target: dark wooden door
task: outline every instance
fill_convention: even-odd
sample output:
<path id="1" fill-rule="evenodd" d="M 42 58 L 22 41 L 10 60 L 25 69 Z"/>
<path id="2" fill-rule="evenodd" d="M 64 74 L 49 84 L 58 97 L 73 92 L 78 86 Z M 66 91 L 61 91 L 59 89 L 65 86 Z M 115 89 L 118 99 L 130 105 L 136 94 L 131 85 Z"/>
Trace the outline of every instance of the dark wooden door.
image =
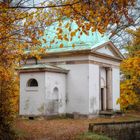
<path id="1" fill-rule="evenodd" d="M 101 88 L 101 110 L 105 109 L 104 108 L 104 90 L 105 89 Z"/>

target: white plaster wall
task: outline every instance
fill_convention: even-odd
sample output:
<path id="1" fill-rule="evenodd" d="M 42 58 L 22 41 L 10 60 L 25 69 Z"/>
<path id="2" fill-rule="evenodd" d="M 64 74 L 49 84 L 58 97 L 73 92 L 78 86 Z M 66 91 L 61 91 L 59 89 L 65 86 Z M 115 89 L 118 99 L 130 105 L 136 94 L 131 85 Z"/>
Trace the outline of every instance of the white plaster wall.
<path id="1" fill-rule="evenodd" d="M 88 94 L 89 90 L 88 86 L 89 82 L 88 65 L 89 64 L 66 64 L 68 65 L 64 65 L 65 68 L 70 70 L 68 74 L 67 75 L 67 92 L 66 90 L 67 98 L 67 102 L 66 107 L 67 113 L 72 113 L 77 112 L 81 114 L 88 114 L 89 112 L 89 96 Z"/>
<path id="2" fill-rule="evenodd" d="M 99 110 L 99 102 L 100 104 L 99 99 L 99 92 L 100 94 L 99 89 L 99 65 L 89 64 L 89 113 L 92 114 L 97 114 Z"/>
<path id="3" fill-rule="evenodd" d="M 117 100 L 120 96 L 120 69 L 118 68 L 113 68 L 112 71 L 112 80 L 113 82 L 112 87 L 113 97 L 112 95 L 113 101 L 113 110 L 120 110 L 120 105 L 116 103 Z"/>
<path id="4" fill-rule="evenodd" d="M 110 60 L 102 58 L 100 58 L 96 56 L 84 55 L 86 56 L 73 56 L 69 57 L 71 56 L 65 57 L 67 56 L 62 57 L 50 58 L 45 59 L 47 58 L 43 58 L 40 60 L 38 60 L 38 63 L 44 63 L 59 62 L 63 62 L 64 61 L 63 65 L 65 65 L 65 61 L 69 61 L 84 60 L 92 60 L 96 62 L 96 61 L 102 63 L 109 65 L 112 65 L 114 67 L 119 67 L 120 65 L 120 63 L 115 61 Z M 36 61 L 33 59 L 31 59 L 27 61 L 27 65 L 30 64 L 36 64 Z"/>
<path id="5" fill-rule="evenodd" d="M 105 68 L 100 68 L 100 78 L 101 82 L 100 80 L 101 84 L 100 82 L 101 87 L 99 88 L 104 88 L 106 85 L 106 72 Z"/>
<path id="6" fill-rule="evenodd" d="M 120 63 L 115 61 L 110 60 L 101 58 L 94 56 L 89 56 L 89 59 L 95 61 L 99 62 L 104 64 L 111 65 L 114 67 L 119 67 L 120 65 Z"/>
<path id="7" fill-rule="evenodd" d="M 64 56 L 52 58 L 48 58 L 46 59 L 44 58 L 40 60 L 38 60 L 38 63 L 44 63 L 53 62 L 57 62 L 70 61 L 83 60 L 88 60 L 88 55 L 85 55 L 81 56 Z M 65 64 L 65 63 L 64 62 L 64 64 Z"/>
<path id="8" fill-rule="evenodd" d="M 48 102 L 52 100 L 53 92 L 55 87 L 58 88 L 58 105 L 59 103 L 58 108 L 58 113 L 62 114 L 65 113 L 66 109 L 65 111 L 66 95 L 66 74 L 58 73 L 49 72 L 45 72 L 45 114 L 47 115 L 51 115 L 49 109 L 50 111 L 48 104 L 50 103 Z"/>
<path id="9" fill-rule="evenodd" d="M 44 86 L 45 80 L 45 73 L 41 72 L 43 73 L 21 73 L 20 76 L 20 115 L 43 115 L 44 113 L 44 94 L 45 90 Z M 27 81 L 32 78 L 36 79 L 38 82 L 38 87 L 27 87 Z"/>

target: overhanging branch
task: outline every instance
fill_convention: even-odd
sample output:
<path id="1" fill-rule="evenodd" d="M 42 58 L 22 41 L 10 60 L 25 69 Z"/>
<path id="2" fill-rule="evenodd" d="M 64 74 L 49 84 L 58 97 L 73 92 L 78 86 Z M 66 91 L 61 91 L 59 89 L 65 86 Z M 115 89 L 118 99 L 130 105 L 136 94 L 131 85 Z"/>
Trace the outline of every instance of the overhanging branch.
<path id="1" fill-rule="evenodd" d="M 7 9 L 39 9 L 52 8 L 63 7 L 72 6 L 76 4 L 80 3 L 80 0 L 76 2 L 71 4 L 65 4 L 55 5 L 41 6 L 15 6 L 7 7 Z"/>

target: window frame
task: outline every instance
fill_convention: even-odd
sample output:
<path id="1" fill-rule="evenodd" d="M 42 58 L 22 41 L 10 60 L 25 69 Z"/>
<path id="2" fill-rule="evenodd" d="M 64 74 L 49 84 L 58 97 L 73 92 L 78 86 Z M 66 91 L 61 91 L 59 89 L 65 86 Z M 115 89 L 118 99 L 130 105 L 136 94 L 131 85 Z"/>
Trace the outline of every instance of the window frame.
<path id="1" fill-rule="evenodd" d="M 30 87 L 38 87 L 38 81 L 34 78 L 32 78 L 27 81 L 27 85 L 25 86 Z"/>

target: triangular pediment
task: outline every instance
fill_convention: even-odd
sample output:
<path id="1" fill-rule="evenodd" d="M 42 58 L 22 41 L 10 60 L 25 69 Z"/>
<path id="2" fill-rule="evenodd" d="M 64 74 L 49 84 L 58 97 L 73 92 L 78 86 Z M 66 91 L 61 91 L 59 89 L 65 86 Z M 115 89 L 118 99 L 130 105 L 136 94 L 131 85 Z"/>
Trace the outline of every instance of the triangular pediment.
<path id="1" fill-rule="evenodd" d="M 124 57 L 121 53 L 114 45 L 112 42 L 107 42 L 109 43 L 106 43 L 97 47 L 92 49 L 92 52 L 96 52 L 95 53 L 104 55 L 113 57 L 121 59 L 125 58 Z"/>
<path id="2" fill-rule="evenodd" d="M 116 55 L 110 50 L 108 46 L 105 46 L 95 51 L 97 52 L 109 55 L 114 56 Z"/>

